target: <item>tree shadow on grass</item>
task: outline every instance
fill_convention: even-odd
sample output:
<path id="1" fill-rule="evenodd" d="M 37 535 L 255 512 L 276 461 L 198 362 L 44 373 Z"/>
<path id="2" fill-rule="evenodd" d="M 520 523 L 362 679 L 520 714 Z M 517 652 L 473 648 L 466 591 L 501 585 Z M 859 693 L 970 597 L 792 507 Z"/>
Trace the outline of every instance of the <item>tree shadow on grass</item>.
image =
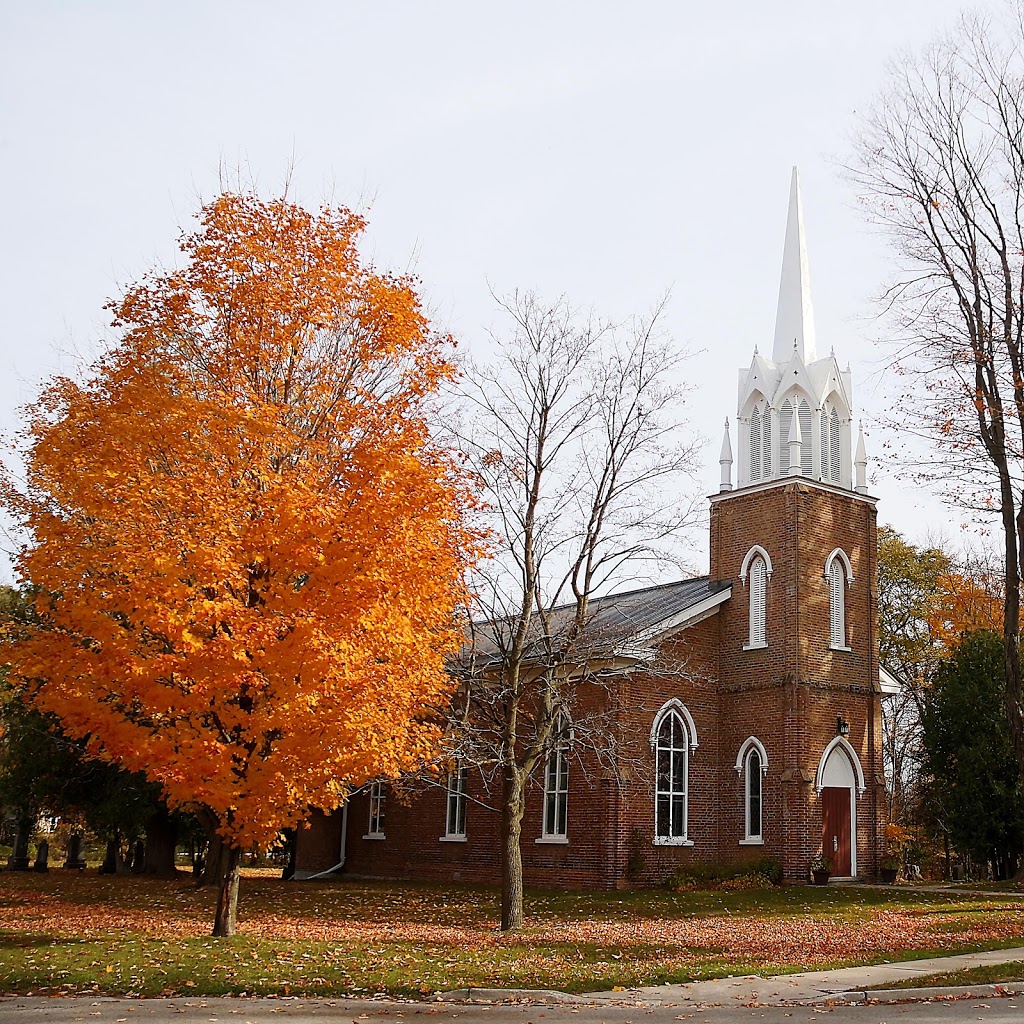
<path id="1" fill-rule="evenodd" d="M 16 934 L 0 934 L 0 950 L 22 948 L 32 948 L 83 945 L 93 940 L 81 937 L 70 937 L 56 936 L 43 933 L 18 933 Z"/>

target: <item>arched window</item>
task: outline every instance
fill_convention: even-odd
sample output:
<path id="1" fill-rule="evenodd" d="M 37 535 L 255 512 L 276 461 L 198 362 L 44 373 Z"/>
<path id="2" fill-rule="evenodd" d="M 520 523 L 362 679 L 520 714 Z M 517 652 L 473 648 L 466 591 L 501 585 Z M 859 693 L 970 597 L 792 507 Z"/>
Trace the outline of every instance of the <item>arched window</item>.
<path id="1" fill-rule="evenodd" d="M 768 576 L 766 563 L 762 556 L 758 555 L 750 563 L 748 575 L 749 610 L 749 624 L 748 647 L 766 647 L 766 601 Z"/>
<path id="2" fill-rule="evenodd" d="M 654 732 L 655 778 L 655 843 L 665 845 L 687 845 L 688 801 L 688 761 L 692 739 L 682 712 L 671 706 L 663 710 L 656 722 Z"/>
<path id="3" fill-rule="evenodd" d="M 743 782 L 744 816 L 744 838 L 740 841 L 741 845 L 761 845 L 763 841 L 763 780 L 767 771 L 768 761 L 767 751 L 759 739 L 752 735 L 741 744 L 737 754 L 734 767 Z"/>
<path id="4" fill-rule="evenodd" d="M 756 407 L 750 416 L 750 480 L 755 481 L 760 480 L 761 476 L 761 417 L 759 411 Z"/>
<path id="5" fill-rule="evenodd" d="M 845 595 L 847 587 L 852 583 L 852 569 L 848 557 L 842 549 L 837 548 L 828 557 L 825 567 L 825 580 L 829 589 L 830 612 L 830 646 L 834 649 L 849 650 L 845 617 Z"/>
<path id="6" fill-rule="evenodd" d="M 760 751 L 756 746 L 752 746 L 747 755 L 745 761 L 745 840 L 754 841 L 762 839 L 763 830 L 762 813 L 762 759 Z"/>

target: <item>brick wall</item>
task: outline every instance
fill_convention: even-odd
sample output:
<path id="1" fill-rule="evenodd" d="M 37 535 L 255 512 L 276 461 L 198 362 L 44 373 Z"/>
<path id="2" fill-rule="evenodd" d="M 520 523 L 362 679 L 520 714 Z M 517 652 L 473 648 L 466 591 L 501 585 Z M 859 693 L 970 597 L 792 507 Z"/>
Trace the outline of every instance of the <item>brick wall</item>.
<path id="1" fill-rule="evenodd" d="M 864 771 L 866 789 L 856 797 L 858 870 L 863 877 L 877 873 L 885 808 L 877 679 L 875 511 L 873 501 L 829 486 L 793 478 L 754 486 L 711 499 L 711 577 L 732 581 L 732 596 L 715 614 L 662 642 L 658 663 L 617 677 L 611 692 L 622 742 L 621 778 L 617 781 L 584 750 L 575 751 L 569 766 L 568 844 L 541 843 L 543 795 L 541 770 L 529 788 L 523 830 L 524 874 L 527 884 L 563 887 L 607 887 L 658 883 L 687 863 L 769 856 L 782 862 L 786 879 L 806 880 L 809 860 L 823 844 L 820 798 L 814 784 L 822 753 L 836 734 L 837 715 L 850 724 L 849 740 Z M 365 792 L 350 799 L 345 872 L 354 876 L 495 882 L 499 874 L 499 790 L 494 780 L 470 771 L 466 842 L 444 842 L 445 790 L 439 786 L 387 793 L 385 839 L 364 839 L 370 812 Z M 698 744 L 689 757 L 688 846 L 661 846 L 654 843 L 654 767 L 649 734 L 657 712 L 673 697 L 683 702 L 695 722 Z M 774 568 L 767 589 L 767 648 L 748 651 L 748 592 L 739 575 L 743 557 L 755 543 L 767 550 Z M 768 754 L 763 783 L 763 845 L 745 844 L 744 776 L 733 767 L 742 743 L 757 736 Z M 300 871 L 324 870 L 338 861 L 341 813 L 315 816 L 299 835 L 297 864 Z M 850 560 L 854 579 L 845 592 L 848 651 L 830 649 L 829 589 L 823 576 L 827 556 L 841 547 Z M 580 697 L 585 704 L 603 699 L 604 689 L 594 686 Z"/>

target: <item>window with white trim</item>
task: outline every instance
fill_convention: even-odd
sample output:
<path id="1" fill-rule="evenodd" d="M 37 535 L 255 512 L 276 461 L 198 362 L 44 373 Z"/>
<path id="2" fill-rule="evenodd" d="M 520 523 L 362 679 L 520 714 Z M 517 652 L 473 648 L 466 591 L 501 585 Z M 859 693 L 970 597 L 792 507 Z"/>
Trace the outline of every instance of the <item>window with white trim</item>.
<path id="1" fill-rule="evenodd" d="M 690 739 L 683 716 L 674 708 L 663 713 L 656 732 L 655 753 L 656 782 L 655 789 L 655 842 L 683 844 L 687 841 L 688 811 L 688 764 Z"/>
<path id="2" fill-rule="evenodd" d="M 378 781 L 371 784 L 369 792 L 369 824 L 366 838 L 384 838 L 385 812 L 385 793 L 384 784 Z"/>
<path id="3" fill-rule="evenodd" d="M 466 838 L 467 786 L 467 768 L 460 767 L 448 776 L 446 806 L 446 819 L 445 834 L 446 838 Z"/>
<path id="4" fill-rule="evenodd" d="M 568 733 L 565 721 L 560 717 L 554 729 L 556 740 L 547 757 L 545 768 L 544 799 L 544 809 L 542 831 L 542 839 L 567 839 L 568 758 Z"/>
<path id="5" fill-rule="evenodd" d="M 751 561 L 748 571 L 749 624 L 748 647 L 766 647 L 766 598 L 768 574 L 764 558 L 758 554 Z"/>
<path id="6" fill-rule="evenodd" d="M 830 600 L 830 646 L 834 648 L 847 648 L 845 614 L 845 603 L 846 575 L 842 561 L 838 558 L 833 558 L 828 572 L 828 581 Z"/>
<path id="7" fill-rule="evenodd" d="M 745 840 L 754 841 L 762 839 L 763 831 L 763 768 L 760 750 L 755 746 L 751 746 L 744 761 L 745 785 Z"/>

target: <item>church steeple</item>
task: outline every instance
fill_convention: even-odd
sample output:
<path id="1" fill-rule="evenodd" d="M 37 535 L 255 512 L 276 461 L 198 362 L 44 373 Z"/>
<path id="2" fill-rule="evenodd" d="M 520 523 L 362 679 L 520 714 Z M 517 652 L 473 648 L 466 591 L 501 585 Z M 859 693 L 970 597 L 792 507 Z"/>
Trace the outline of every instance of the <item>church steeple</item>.
<path id="1" fill-rule="evenodd" d="M 780 365 L 789 361 L 795 347 L 805 365 L 816 361 L 814 321 L 810 290 L 809 272 L 798 171 L 794 166 L 792 173 L 788 216 L 774 338 L 773 362 Z"/>
<path id="2" fill-rule="evenodd" d="M 848 489 L 855 490 L 855 467 L 851 458 L 853 401 L 851 371 L 841 369 L 834 351 L 820 359 L 816 356 L 815 333 L 798 173 L 794 167 L 791 180 L 788 217 L 772 359 L 765 358 L 755 350 L 750 366 L 740 370 L 737 407 L 736 486 L 741 488 L 764 481 L 785 479 L 796 475 Z"/>

